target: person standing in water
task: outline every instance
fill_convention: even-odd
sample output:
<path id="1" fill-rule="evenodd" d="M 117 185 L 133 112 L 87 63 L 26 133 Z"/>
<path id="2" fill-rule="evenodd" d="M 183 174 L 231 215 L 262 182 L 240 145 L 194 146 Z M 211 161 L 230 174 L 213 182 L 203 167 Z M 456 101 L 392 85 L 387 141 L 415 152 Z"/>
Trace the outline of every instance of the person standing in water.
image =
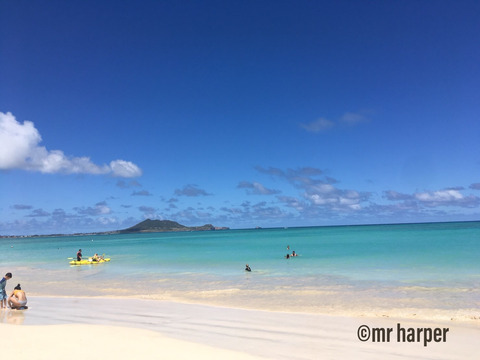
<path id="1" fill-rule="evenodd" d="M 79 251 L 77 253 L 77 261 L 81 261 L 82 259 L 82 251 L 80 248 Z"/>
<path id="2" fill-rule="evenodd" d="M 7 273 L 0 281 L 0 300 L 1 308 L 6 308 L 7 294 L 5 289 L 6 285 L 6 282 L 12 278 L 12 274 L 11 273 Z"/>

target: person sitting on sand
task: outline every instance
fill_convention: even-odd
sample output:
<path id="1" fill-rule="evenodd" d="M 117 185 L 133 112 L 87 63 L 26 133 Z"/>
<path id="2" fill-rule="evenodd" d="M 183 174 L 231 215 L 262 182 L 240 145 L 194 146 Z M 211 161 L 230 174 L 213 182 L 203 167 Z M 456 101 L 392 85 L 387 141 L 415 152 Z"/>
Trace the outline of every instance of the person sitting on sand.
<path id="1" fill-rule="evenodd" d="M 5 289 L 6 283 L 6 282 L 12 278 L 12 274 L 11 273 L 7 273 L 0 281 L 0 307 L 2 308 L 6 308 L 7 302 L 6 304 L 7 298 L 7 294 Z"/>
<path id="2" fill-rule="evenodd" d="M 81 261 L 82 259 L 82 251 L 80 248 L 79 251 L 77 253 L 77 261 Z"/>
<path id="3" fill-rule="evenodd" d="M 247 263 L 246 266 L 245 271 L 251 272 L 251 269 L 249 265 Z"/>
<path id="4" fill-rule="evenodd" d="M 19 309 L 26 306 L 27 302 L 27 298 L 25 293 L 21 288 L 20 284 L 18 284 L 14 289 L 14 290 L 8 299 L 8 303 L 11 309 Z"/>

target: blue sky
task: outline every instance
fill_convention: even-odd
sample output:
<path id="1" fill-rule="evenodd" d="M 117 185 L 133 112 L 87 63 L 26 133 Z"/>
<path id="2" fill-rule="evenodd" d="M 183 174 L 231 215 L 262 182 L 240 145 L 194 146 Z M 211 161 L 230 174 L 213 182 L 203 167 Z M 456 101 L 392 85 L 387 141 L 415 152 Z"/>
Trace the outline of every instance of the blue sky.
<path id="1" fill-rule="evenodd" d="M 234 228 L 479 220 L 480 192 L 480 48 L 478 44 L 480 3 L 471 1 L 202 1 L 0 1 L 0 235 L 89 232 L 122 229 L 148 218 L 174 220 L 186 225 L 212 224 Z"/>

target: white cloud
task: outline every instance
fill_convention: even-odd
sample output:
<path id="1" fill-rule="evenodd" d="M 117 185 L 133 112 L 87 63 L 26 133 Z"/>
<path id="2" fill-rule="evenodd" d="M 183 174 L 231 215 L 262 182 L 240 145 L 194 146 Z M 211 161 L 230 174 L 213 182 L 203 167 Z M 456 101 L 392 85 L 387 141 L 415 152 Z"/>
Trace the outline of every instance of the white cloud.
<path id="1" fill-rule="evenodd" d="M 48 150 L 43 146 L 38 145 L 42 140 L 40 134 L 31 121 L 24 121 L 24 123 L 19 123 L 11 113 L 0 113 L 0 169 L 6 170 L 13 169 L 19 169 L 44 173 L 88 174 L 110 174 L 117 177 L 136 177 L 142 174 L 141 168 L 131 162 L 120 160 L 111 161 L 109 165 L 97 165 L 91 161 L 89 157 L 71 157 L 67 156 L 60 150 Z"/>
<path id="2" fill-rule="evenodd" d="M 77 207 L 73 209 L 76 210 L 78 214 L 83 215 L 93 216 L 104 215 L 110 214 L 112 211 L 108 206 L 106 202 L 100 202 L 96 204 L 94 208 L 90 207 L 86 208 L 81 208 Z"/>
<path id="3" fill-rule="evenodd" d="M 113 226 L 118 223 L 118 219 L 114 217 L 99 217 L 97 220 L 99 223 L 105 226 L 111 225 Z"/>
<path id="4" fill-rule="evenodd" d="M 32 153 L 32 149 L 35 149 L 41 140 L 41 136 L 35 128 L 33 123 L 29 121 L 25 121 L 23 125 L 17 122 L 14 116 L 10 113 L 5 114 L 0 112 L 0 168 L 3 169 L 14 168 L 25 162 L 25 161 Z"/>
<path id="5" fill-rule="evenodd" d="M 341 189 L 333 185 L 339 182 L 331 177 L 324 176 L 322 170 L 310 167 L 306 167 L 295 169 L 288 169 L 285 171 L 275 168 L 271 168 L 265 169 L 261 167 L 256 167 L 258 172 L 285 179 L 296 188 L 303 190 L 303 197 L 304 201 L 286 196 L 277 198 L 287 206 L 296 209 L 301 212 L 310 211 L 314 208 L 340 212 L 346 211 L 347 212 L 362 210 L 362 203 L 368 201 L 371 195 L 366 192 L 360 192 L 353 190 Z"/>
<path id="6" fill-rule="evenodd" d="M 418 200 L 426 202 L 448 202 L 461 200 L 465 197 L 457 190 L 440 190 L 440 191 L 420 193 L 415 194 L 415 196 Z"/>
<path id="7" fill-rule="evenodd" d="M 333 127 L 335 124 L 334 122 L 324 118 L 320 118 L 316 120 L 307 124 L 301 124 L 301 127 L 310 132 L 316 133 L 325 131 Z"/>
<path id="8" fill-rule="evenodd" d="M 365 200 L 360 193 L 350 190 L 341 190 L 328 186 L 332 188 L 327 191 L 323 191 L 311 193 L 305 193 L 303 196 L 313 204 L 319 206 L 326 206 L 334 210 L 340 211 L 345 210 L 359 210 L 362 208 L 360 203 Z"/>
<path id="9" fill-rule="evenodd" d="M 457 189 L 447 189 L 431 192 L 417 193 L 414 195 L 417 200 L 426 206 L 432 207 L 441 206 L 450 206 L 473 207 L 477 207 L 480 203 L 480 198 L 472 195 L 465 196 Z"/>
<path id="10" fill-rule="evenodd" d="M 480 198 L 472 195 L 466 195 L 461 192 L 465 188 L 461 187 L 449 188 L 443 190 L 419 192 L 412 195 L 399 193 L 391 190 L 384 192 L 384 198 L 391 201 L 402 201 L 404 202 L 403 206 L 410 207 L 414 206 L 415 208 L 424 207 L 431 208 L 448 206 L 449 207 L 466 207 L 472 208 L 477 207 L 480 203 Z"/>
<path id="11" fill-rule="evenodd" d="M 136 177 L 141 175 L 142 173 L 139 167 L 131 162 L 122 160 L 115 160 L 110 163 L 110 167 L 113 176 L 122 177 Z"/>

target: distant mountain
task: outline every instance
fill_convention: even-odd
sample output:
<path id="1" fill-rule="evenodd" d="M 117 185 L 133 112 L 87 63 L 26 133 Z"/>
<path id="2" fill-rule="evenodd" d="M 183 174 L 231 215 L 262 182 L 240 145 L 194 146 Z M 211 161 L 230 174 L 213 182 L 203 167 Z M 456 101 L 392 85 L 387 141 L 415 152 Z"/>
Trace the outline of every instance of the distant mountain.
<path id="1" fill-rule="evenodd" d="M 213 225 L 209 224 L 197 227 L 188 227 L 180 224 L 174 221 L 168 220 L 154 220 L 148 219 L 129 228 L 118 231 L 121 233 L 134 233 L 157 232 L 168 232 L 191 231 L 224 230 L 229 229 L 226 227 L 214 227 Z"/>
<path id="2" fill-rule="evenodd" d="M 228 230 L 228 227 L 216 227 L 210 224 L 196 227 L 188 227 L 171 220 L 154 220 L 148 219 L 129 228 L 122 230 L 118 230 L 102 232 L 81 233 L 69 234 L 32 235 L 16 236 L 8 236 L 0 235 L 0 238 L 35 237 L 71 236 L 88 235 L 110 235 L 119 234 L 159 232 L 171 232 L 194 231 Z"/>

